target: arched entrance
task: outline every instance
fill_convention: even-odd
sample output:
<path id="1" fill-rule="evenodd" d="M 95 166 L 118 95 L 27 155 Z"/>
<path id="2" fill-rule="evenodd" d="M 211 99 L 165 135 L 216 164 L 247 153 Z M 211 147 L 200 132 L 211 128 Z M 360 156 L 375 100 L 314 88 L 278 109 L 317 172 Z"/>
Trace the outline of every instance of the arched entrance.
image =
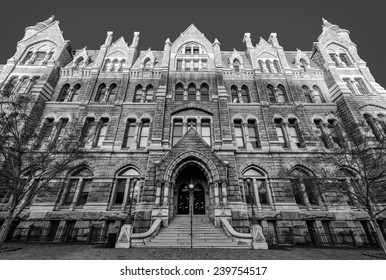
<path id="1" fill-rule="evenodd" d="M 174 206 L 176 215 L 187 215 L 192 213 L 194 215 L 204 215 L 208 212 L 209 198 L 208 181 L 203 171 L 195 163 L 191 163 L 184 166 L 180 171 L 176 178 L 175 187 L 175 204 Z"/>

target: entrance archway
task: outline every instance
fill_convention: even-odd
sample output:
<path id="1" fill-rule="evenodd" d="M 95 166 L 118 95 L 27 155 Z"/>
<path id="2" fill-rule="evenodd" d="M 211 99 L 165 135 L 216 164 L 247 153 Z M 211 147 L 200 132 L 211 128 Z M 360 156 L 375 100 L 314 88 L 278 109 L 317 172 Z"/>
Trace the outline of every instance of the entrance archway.
<path id="1" fill-rule="evenodd" d="M 179 173 L 177 176 L 175 185 L 176 187 L 176 196 L 175 200 L 176 202 L 175 206 L 176 214 L 181 215 L 187 215 L 192 213 L 194 215 L 204 215 L 207 213 L 209 201 L 208 181 L 203 171 L 194 163 L 190 163 L 185 166 Z M 188 188 L 191 184 L 194 188 Z"/>

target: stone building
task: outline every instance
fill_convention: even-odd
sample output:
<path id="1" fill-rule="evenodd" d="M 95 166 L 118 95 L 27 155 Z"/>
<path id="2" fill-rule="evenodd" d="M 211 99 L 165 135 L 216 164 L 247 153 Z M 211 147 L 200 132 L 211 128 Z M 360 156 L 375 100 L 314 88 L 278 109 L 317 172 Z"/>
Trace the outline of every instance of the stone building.
<path id="1" fill-rule="evenodd" d="M 255 46 L 249 33 L 244 33 L 245 50 L 222 50 L 219 40 L 210 41 L 192 24 L 173 41 L 166 39 L 163 50 L 138 50 L 139 32 L 135 32 L 129 45 L 123 37 L 113 40 L 113 33 L 109 31 L 99 50 L 73 50 L 68 41 L 63 38 L 58 22 L 52 17 L 47 20 L 26 28 L 24 38 L 18 42 L 16 53 L 0 69 L 0 82 L 4 85 L 12 85 L 14 92 L 31 93 L 41 105 L 41 128 L 47 134 L 64 132 L 67 124 L 73 122 L 82 127 L 82 135 L 90 136 L 86 146 L 94 157 L 87 165 L 82 165 L 52 182 L 58 188 L 55 195 L 37 196 L 27 208 L 25 215 L 13 225 L 13 232 L 31 227 L 45 229 L 51 237 L 61 237 L 63 228 L 82 229 L 99 228 L 98 234 L 102 235 L 121 225 L 131 207 L 134 218 L 134 233 L 147 232 L 155 220 L 162 219 L 162 226 L 166 227 L 176 221 L 175 217 L 186 215 L 203 216 L 215 227 L 221 227 L 221 220 L 226 218 L 237 233 L 248 233 L 253 204 L 255 214 L 265 233 L 277 235 L 279 242 L 310 243 L 309 232 L 316 231 L 330 239 L 333 233 L 337 235 L 352 230 L 366 237 L 356 239 L 357 243 L 372 243 L 366 214 L 348 201 L 337 210 L 310 191 L 297 196 L 290 190 L 291 182 L 278 177 L 281 166 L 291 166 L 297 172 L 312 172 L 312 168 L 302 165 L 302 159 L 317 145 L 304 137 L 302 132 L 309 130 L 334 133 L 338 126 L 337 111 L 343 113 L 346 121 L 356 122 L 366 114 L 379 123 L 386 134 L 386 91 L 374 79 L 364 61 L 358 56 L 356 44 L 350 40 L 348 31 L 323 19 L 323 31 L 310 51 L 285 51 L 274 32 L 266 40 L 261 37 Z M 6 209 L 6 197 L 1 197 L 2 211 Z M 284 239 L 287 233 L 292 233 L 291 241 Z M 189 192 L 189 185 L 194 185 L 194 191 Z M 385 230 L 385 222 L 380 222 Z"/>

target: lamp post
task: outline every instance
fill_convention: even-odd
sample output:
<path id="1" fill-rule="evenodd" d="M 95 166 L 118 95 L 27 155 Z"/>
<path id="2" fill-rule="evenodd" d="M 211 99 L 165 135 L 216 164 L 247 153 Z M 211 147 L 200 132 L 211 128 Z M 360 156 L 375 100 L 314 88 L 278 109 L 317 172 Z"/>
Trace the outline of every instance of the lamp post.
<path id="1" fill-rule="evenodd" d="M 251 224 L 258 224 L 258 222 L 255 214 L 254 207 L 254 199 L 252 195 L 251 188 L 251 179 L 248 178 L 246 181 L 248 186 L 249 196 L 251 199 L 252 215 Z"/>
<path id="2" fill-rule="evenodd" d="M 128 214 L 124 223 L 125 224 L 133 224 L 132 217 L 131 218 L 132 208 L 132 202 L 134 195 L 134 190 L 137 182 L 137 178 L 134 178 L 132 181 L 132 189 L 129 188 L 129 209 Z M 130 192 L 131 190 L 131 194 Z"/>
<path id="3" fill-rule="evenodd" d="M 191 228 L 190 229 L 191 248 L 193 248 L 193 222 L 192 218 L 193 214 L 193 210 L 194 196 L 193 197 L 194 186 L 192 182 L 191 182 L 188 187 L 189 187 L 189 195 L 190 219 Z"/>

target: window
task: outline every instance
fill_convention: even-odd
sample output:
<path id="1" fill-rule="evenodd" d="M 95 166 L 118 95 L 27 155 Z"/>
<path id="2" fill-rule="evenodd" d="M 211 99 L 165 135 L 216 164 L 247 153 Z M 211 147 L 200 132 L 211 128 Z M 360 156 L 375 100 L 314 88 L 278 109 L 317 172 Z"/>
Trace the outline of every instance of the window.
<path id="1" fill-rule="evenodd" d="M 353 87 L 352 81 L 348 78 L 344 78 L 343 80 L 346 84 L 347 88 L 348 87 L 352 94 L 355 94 L 355 91 Z"/>
<path id="2" fill-rule="evenodd" d="M 269 197 L 270 196 L 267 184 L 267 180 L 266 176 L 263 172 L 259 170 L 254 168 L 247 169 L 247 171 L 243 173 L 244 181 L 244 190 L 245 200 L 247 204 L 254 204 L 258 206 L 266 206 L 270 205 Z"/>
<path id="3" fill-rule="evenodd" d="M 185 54 L 192 54 L 192 51 L 191 46 L 186 46 L 185 49 Z"/>
<path id="4" fill-rule="evenodd" d="M 199 47 L 197 46 L 193 46 L 193 54 L 199 54 Z"/>
<path id="5" fill-rule="evenodd" d="M 117 85 L 114 83 L 112 84 L 111 84 L 109 88 L 108 93 L 107 101 L 114 101 L 116 96 L 117 89 Z"/>
<path id="6" fill-rule="evenodd" d="M 149 132 L 150 121 L 148 120 L 143 120 L 142 122 L 140 136 L 139 144 L 139 148 L 144 148 L 146 147 L 148 142 Z"/>
<path id="7" fill-rule="evenodd" d="M 36 52 L 35 58 L 33 63 L 42 62 L 46 56 L 48 54 L 45 52 L 37 51 L 39 52 Z"/>
<path id="8" fill-rule="evenodd" d="M 297 147 L 301 147 L 303 146 L 301 143 L 299 135 L 299 125 L 297 120 L 295 119 L 290 119 L 289 121 L 288 130 L 288 134 L 292 143 L 296 144 Z"/>
<path id="9" fill-rule="evenodd" d="M 123 141 L 122 146 L 123 148 L 127 148 L 131 146 L 131 144 L 135 142 L 135 135 L 136 123 L 135 119 L 128 119 L 126 125 L 126 127 Z"/>
<path id="10" fill-rule="evenodd" d="M 368 126 L 369 127 L 370 127 L 372 133 L 376 138 L 379 141 L 381 141 L 383 137 L 382 136 L 380 133 L 380 132 L 377 127 L 373 116 L 368 114 L 364 114 L 363 116 L 365 119 Z"/>
<path id="11" fill-rule="evenodd" d="M 25 63 L 31 59 L 33 55 L 33 52 L 32 51 L 28 51 L 26 55 L 23 60 L 23 63 Z"/>
<path id="12" fill-rule="evenodd" d="M 279 74 L 281 72 L 279 62 L 276 60 L 274 60 L 273 65 L 274 63 L 274 67 Z"/>
<path id="13" fill-rule="evenodd" d="M 184 99 L 184 89 L 182 85 L 180 84 L 179 83 L 176 87 L 175 92 L 175 101 L 183 101 Z"/>
<path id="14" fill-rule="evenodd" d="M 116 175 L 115 184 L 115 188 L 114 192 L 112 196 L 111 205 L 112 209 L 117 208 L 124 210 L 128 205 L 133 206 L 137 204 L 139 200 L 139 185 L 138 183 L 140 179 L 140 173 L 133 168 L 127 168 L 120 172 Z"/>
<path id="15" fill-rule="evenodd" d="M 240 72 L 240 63 L 236 58 L 233 63 L 233 68 L 235 72 Z"/>
<path id="16" fill-rule="evenodd" d="M 65 128 L 68 123 L 68 118 L 61 118 L 58 123 L 57 126 L 55 135 L 53 140 L 52 143 L 54 143 L 62 138 L 65 133 Z"/>
<path id="17" fill-rule="evenodd" d="M 94 118 L 92 117 L 87 117 L 83 126 L 82 131 L 80 136 L 79 141 L 84 144 L 84 146 L 88 148 L 92 147 L 94 138 L 93 136 L 95 132 L 96 127 L 96 123 Z"/>
<path id="18" fill-rule="evenodd" d="M 173 124 L 173 134 L 172 145 L 174 145 L 182 138 L 183 134 L 183 126 L 182 119 L 174 119 Z"/>
<path id="19" fill-rule="evenodd" d="M 337 120 L 333 119 L 329 119 L 328 122 L 328 126 L 332 140 L 340 147 L 343 147 L 345 142 L 343 135 Z"/>
<path id="20" fill-rule="evenodd" d="M 103 82 L 102 84 L 100 84 L 97 90 L 96 97 L 95 95 L 95 100 L 93 101 L 97 102 L 101 102 L 103 99 L 105 95 L 106 91 L 106 86 Z"/>
<path id="21" fill-rule="evenodd" d="M 386 116 L 382 114 L 378 114 L 378 122 L 384 134 L 386 134 Z"/>
<path id="22" fill-rule="evenodd" d="M 101 119 L 98 124 L 96 140 L 95 141 L 94 147 L 102 147 L 106 137 L 108 125 L 109 119 L 107 118 L 101 118 Z"/>
<path id="23" fill-rule="evenodd" d="M 105 63 L 103 67 L 102 72 L 105 72 L 109 70 L 111 66 L 111 62 L 110 59 L 106 59 Z"/>
<path id="24" fill-rule="evenodd" d="M 282 85 L 279 85 L 277 89 L 277 94 L 278 102 L 288 102 L 288 98 L 286 94 L 285 89 Z"/>
<path id="25" fill-rule="evenodd" d="M 340 60 L 345 64 L 342 66 L 351 66 L 351 64 L 346 53 L 340 53 L 339 56 Z"/>
<path id="26" fill-rule="evenodd" d="M 80 66 L 84 59 L 85 58 L 82 57 L 78 58 L 76 62 L 74 64 L 73 69 L 75 70 L 79 70 Z"/>
<path id="27" fill-rule="evenodd" d="M 236 86 L 232 86 L 231 89 L 231 93 L 232 103 L 239 103 L 238 92 L 238 90 Z"/>
<path id="28" fill-rule="evenodd" d="M 152 63 L 150 59 L 148 58 L 147 58 L 144 63 L 144 69 L 145 71 L 149 71 L 151 69 Z"/>
<path id="29" fill-rule="evenodd" d="M 76 84 L 73 88 L 71 99 L 70 101 L 72 102 L 76 102 L 78 99 L 79 93 L 81 86 L 80 84 Z"/>
<path id="30" fill-rule="evenodd" d="M 69 94 L 70 89 L 70 85 L 69 84 L 65 84 L 61 89 L 57 100 L 59 102 L 65 101 L 67 97 Z"/>
<path id="31" fill-rule="evenodd" d="M 183 70 L 182 69 L 182 60 L 177 60 L 177 63 L 176 67 L 177 71 Z"/>
<path id="32" fill-rule="evenodd" d="M 295 200 L 297 204 L 306 205 L 306 200 L 312 205 L 318 205 L 318 199 L 315 184 L 314 186 L 311 179 L 313 175 L 308 171 L 307 171 L 302 168 L 295 167 L 291 173 L 295 178 L 291 180 L 291 182 L 293 189 Z"/>
<path id="33" fill-rule="evenodd" d="M 198 71 L 199 69 L 199 60 L 194 60 L 193 63 L 194 71 Z"/>
<path id="34" fill-rule="evenodd" d="M 290 147 L 289 143 L 287 143 L 285 136 L 284 126 L 283 124 L 283 120 L 281 119 L 276 119 L 274 120 L 275 124 L 275 127 L 278 138 L 278 142 L 282 144 L 282 146 L 288 148 Z"/>
<path id="35" fill-rule="evenodd" d="M 190 86 L 189 84 L 188 91 L 188 101 L 195 101 L 196 99 L 196 89 L 194 85 L 192 83 Z"/>
<path id="36" fill-rule="evenodd" d="M 195 129 L 196 131 L 197 125 L 197 120 L 194 118 L 189 118 L 187 121 L 188 129 L 192 128 L 191 127 Z"/>
<path id="37" fill-rule="evenodd" d="M 200 97 L 201 101 L 209 101 L 209 90 L 207 85 L 205 84 L 204 83 L 201 87 L 200 92 Z"/>
<path id="38" fill-rule="evenodd" d="M 261 60 L 259 60 L 258 63 L 262 73 L 264 72 L 264 62 Z"/>
<path id="39" fill-rule="evenodd" d="M 250 103 L 249 92 L 247 87 L 245 86 L 244 85 L 241 89 L 241 91 L 242 99 L 243 103 Z"/>
<path id="40" fill-rule="evenodd" d="M 41 128 L 39 137 L 40 141 L 38 142 L 43 142 L 48 143 L 49 140 L 52 132 L 55 125 L 54 120 L 53 118 L 46 118 Z"/>
<path id="41" fill-rule="evenodd" d="M 149 103 L 153 102 L 153 98 L 154 90 L 152 86 L 150 84 L 146 89 L 146 95 L 145 102 Z"/>
<path id="42" fill-rule="evenodd" d="M 204 141 L 209 145 L 211 145 L 211 133 L 210 120 L 208 119 L 203 119 L 201 122 L 201 135 Z"/>
<path id="43" fill-rule="evenodd" d="M 309 88 L 307 86 L 303 86 L 302 89 L 303 94 L 305 98 L 306 103 L 313 103 L 313 100 L 311 96 Z"/>
<path id="44" fill-rule="evenodd" d="M 266 60 L 265 64 L 266 62 L 266 67 L 269 73 L 272 73 L 271 62 L 269 60 Z"/>
<path id="45" fill-rule="evenodd" d="M 331 53 L 329 54 L 331 59 L 335 64 L 336 67 L 339 67 L 339 63 L 336 57 L 336 54 L 335 53 Z"/>
<path id="46" fill-rule="evenodd" d="M 269 102 L 275 103 L 276 101 L 275 91 L 273 86 L 272 85 L 268 85 L 267 87 Z"/>
<path id="47" fill-rule="evenodd" d="M 72 209 L 77 206 L 82 208 L 87 202 L 91 187 L 93 174 L 88 168 L 83 167 L 83 168 L 78 169 L 71 173 L 67 180 L 67 184 L 66 185 L 63 193 L 61 205 L 64 208 L 68 208 Z"/>
<path id="48" fill-rule="evenodd" d="M 259 148 L 261 147 L 258 135 L 257 130 L 256 120 L 248 120 L 248 128 L 249 140 L 251 144 L 254 149 Z"/>
<path id="49" fill-rule="evenodd" d="M 308 65 L 308 64 L 305 59 L 301 58 L 300 61 L 300 67 L 305 71 L 307 71 Z"/>
<path id="50" fill-rule="evenodd" d="M 235 120 L 234 123 L 235 134 L 235 138 L 237 146 L 237 147 L 241 148 L 245 147 L 244 138 L 244 136 L 243 131 L 242 124 L 241 120 Z"/>
<path id="51" fill-rule="evenodd" d="M 185 71 L 190 71 L 191 65 L 191 61 L 189 60 L 185 60 Z"/>
<path id="52" fill-rule="evenodd" d="M 4 91 L 3 89 L 4 95 L 8 95 L 8 96 L 14 92 L 16 85 L 18 80 L 17 77 L 11 77 L 4 87 Z"/>
<path id="53" fill-rule="evenodd" d="M 123 69 L 125 65 L 126 61 L 125 59 L 122 59 L 120 62 L 118 70 L 118 72 L 122 72 Z"/>
<path id="54" fill-rule="evenodd" d="M 359 78 L 355 78 L 357 79 L 354 79 L 354 83 L 356 87 L 361 95 L 368 95 L 369 93 L 365 84 L 363 80 L 364 79 Z"/>
<path id="55" fill-rule="evenodd" d="M 134 102 L 138 103 L 142 101 L 142 97 L 143 93 L 142 90 L 142 86 L 140 85 L 138 85 L 135 90 L 134 97 L 133 103 Z"/>
<path id="56" fill-rule="evenodd" d="M 323 121 L 319 119 L 315 119 L 314 122 L 316 127 L 319 131 L 320 134 L 320 138 L 325 147 L 326 148 L 330 148 L 329 140 L 327 135 L 326 134 L 324 126 Z"/>
<path id="57" fill-rule="evenodd" d="M 203 59 L 202 62 L 202 68 L 203 70 L 207 70 L 208 68 L 208 63 L 206 59 Z"/>
<path id="58" fill-rule="evenodd" d="M 313 86 L 313 96 L 316 103 L 325 103 L 325 101 L 321 92 L 318 86 L 314 85 L 316 86 Z"/>

